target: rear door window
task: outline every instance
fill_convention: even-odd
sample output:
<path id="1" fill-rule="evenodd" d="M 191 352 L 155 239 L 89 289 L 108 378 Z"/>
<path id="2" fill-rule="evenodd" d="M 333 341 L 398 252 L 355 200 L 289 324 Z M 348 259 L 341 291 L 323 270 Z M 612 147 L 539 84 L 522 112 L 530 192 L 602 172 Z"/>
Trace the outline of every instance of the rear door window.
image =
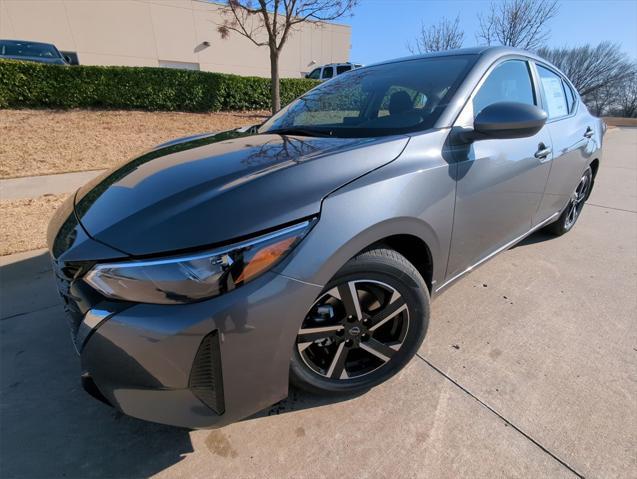
<path id="1" fill-rule="evenodd" d="M 330 67 L 325 67 L 323 68 L 322 79 L 328 79 L 333 77 L 333 67 L 329 66 Z"/>
<path id="2" fill-rule="evenodd" d="M 527 62 L 522 60 L 510 60 L 502 63 L 494 68 L 486 79 L 473 99 L 473 104 L 474 116 L 487 106 L 500 102 L 517 102 L 534 105 L 536 104 L 534 92 L 529 67 Z"/>
<path id="3" fill-rule="evenodd" d="M 347 65 L 340 65 L 342 66 L 337 66 L 337 75 L 339 75 L 348 71 L 351 70 L 351 66 Z"/>
<path id="4" fill-rule="evenodd" d="M 537 65 L 545 106 L 549 119 L 558 118 L 569 114 L 569 108 L 563 83 L 561 77 L 552 71 L 540 65 Z"/>

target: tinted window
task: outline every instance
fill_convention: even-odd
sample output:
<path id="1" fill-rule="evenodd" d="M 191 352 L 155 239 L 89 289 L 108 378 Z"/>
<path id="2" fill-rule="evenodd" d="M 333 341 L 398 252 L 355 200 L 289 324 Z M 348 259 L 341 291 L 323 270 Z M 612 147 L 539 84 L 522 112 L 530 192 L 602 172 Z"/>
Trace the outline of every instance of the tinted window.
<path id="1" fill-rule="evenodd" d="M 320 75 L 321 69 L 319 68 L 315 68 L 308 76 L 307 74 L 307 78 L 314 79 L 320 79 Z"/>
<path id="2" fill-rule="evenodd" d="M 549 119 L 555 118 L 567 115 L 569 111 L 563 84 L 561 77 L 555 73 L 539 65 L 538 66 L 538 71 L 545 104 Z"/>
<path id="3" fill-rule="evenodd" d="M 333 76 L 333 67 L 329 66 L 331 67 L 324 67 L 323 70 L 322 78 L 325 79 L 332 78 Z"/>
<path id="4" fill-rule="evenodd" d="M 351 66 L 347 65 L 343 65 L 341 66 L 337 66 L 337 75 L 339 75 L 348 71 L 351 70 Z"/>
<path id="5" fill-rule="evenodd" d="M 459 55 L 455 56 L 426 58 L 379 65 L 353 70 L 315 88 L 289 105 L 271 118 L 259 129 L 260 133 L 296 128 L 303 129 L 305 134 L 326 134 L 334 136 L 355 137 L 381 136 L 425 129 L 432 127 L 476 59 L 475 55 Z"/>
<path id="6" fill-rule="evenodd" d="M 474 115 L 477 115 L 483 108 L 494 103 L 507 101 L 525 103 L 534 105 L 535 101 L 530 73 L 527 62 L 519 60 L 510 60 L 499 65 L 491 72 L 474 97 L 473 102 Z"/>
<path id="7" fill-rule="evenodd" d="M 0 42 L 0 54 L 12 56 L 47 58 L 60 58 L 60 55 L 56 49 L 56 48 L 51 45 L 38 43 L 20 42 Z"/>

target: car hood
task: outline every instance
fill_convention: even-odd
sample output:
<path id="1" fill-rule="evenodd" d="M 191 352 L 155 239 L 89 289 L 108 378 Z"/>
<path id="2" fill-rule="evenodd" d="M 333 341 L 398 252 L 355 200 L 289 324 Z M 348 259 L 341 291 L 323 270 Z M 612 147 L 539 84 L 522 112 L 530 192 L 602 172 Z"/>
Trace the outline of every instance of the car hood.
<path id="1" fill-rule="evenodd" d="M 331 192 L 356 178 L 397 158 L 409 140 L 405 137 L 366 138 L 362 139 L 288 136 L 265 134 L 256 135 L 235 130 L 228 132 L 190 137 L 160 145 L 125 164 L 98 177 L 77 192 L 75 207 L 77 217 L 89 236 L 128 255 L 140 256 L 219 245 L 320 213 L 321 200 Z"/>

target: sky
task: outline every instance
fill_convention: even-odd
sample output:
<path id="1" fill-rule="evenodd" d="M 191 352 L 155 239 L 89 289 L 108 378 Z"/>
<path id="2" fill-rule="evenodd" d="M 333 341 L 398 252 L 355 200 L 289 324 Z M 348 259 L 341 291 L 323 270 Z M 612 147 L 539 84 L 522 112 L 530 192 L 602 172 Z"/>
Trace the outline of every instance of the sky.
<path id="1" fill-rule="evenodd" d="M 423 22 L 430 25 L 445 17 L 453 19 L 459 14 L 461 28 L 465 31 L 464 46 L 477 46 L 476 35 L 479 13 L 488 10 L 489 0 L 360 0 L 354 11 L 354 16 L 339 21 L 352 26 L 352 45 L 350 61 L 365 64 L 403 56 L 410 55 L 407 45 L 417 36 Z M 550 33 L 548 45 L 552 47 L 575 46 L 587 43 L 595 44 L 606 40 L 620 44 L 625 52 L 637 61 L 637 0 L 560 0 L 559 14 L 549 22 Z"/>

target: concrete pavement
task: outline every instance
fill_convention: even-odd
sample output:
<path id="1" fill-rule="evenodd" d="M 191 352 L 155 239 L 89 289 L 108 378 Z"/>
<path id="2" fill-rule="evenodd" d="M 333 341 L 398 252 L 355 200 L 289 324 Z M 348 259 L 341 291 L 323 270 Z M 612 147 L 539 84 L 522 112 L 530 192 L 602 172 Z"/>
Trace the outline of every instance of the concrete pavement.
<path id="1" fill-rule="evenodd" d="M 604 160 L 593 193 L 574 231 L 558 239 L 537 233 L 458 282 L 434 302 L 429 332 L 418 356 L 397 377 L 366 394 L 336 402 L 322 402 L 293 391 L 289 399 L 245 421 L 215 431 L 189 431 L 147 423 L 123 416 L 83 394 L 77 378 L 79 365 L 71 347 L 62 309 L 58 304 L 46 254 L 42 251 L 0 258 L 1 420 L 2 477 L 273 477 L 635 477 L 637 437 L 637 129 L 621 129 L 608 134 Z"/>
<path id="2" fill-rule="evenodd" d="M 71 193 L 106 170 L 94 170 L 88 171 L 27 177 L 0 179 L 0 199 L 8 200 L 38 197 L 47 194 L 54 194 Z"/>

